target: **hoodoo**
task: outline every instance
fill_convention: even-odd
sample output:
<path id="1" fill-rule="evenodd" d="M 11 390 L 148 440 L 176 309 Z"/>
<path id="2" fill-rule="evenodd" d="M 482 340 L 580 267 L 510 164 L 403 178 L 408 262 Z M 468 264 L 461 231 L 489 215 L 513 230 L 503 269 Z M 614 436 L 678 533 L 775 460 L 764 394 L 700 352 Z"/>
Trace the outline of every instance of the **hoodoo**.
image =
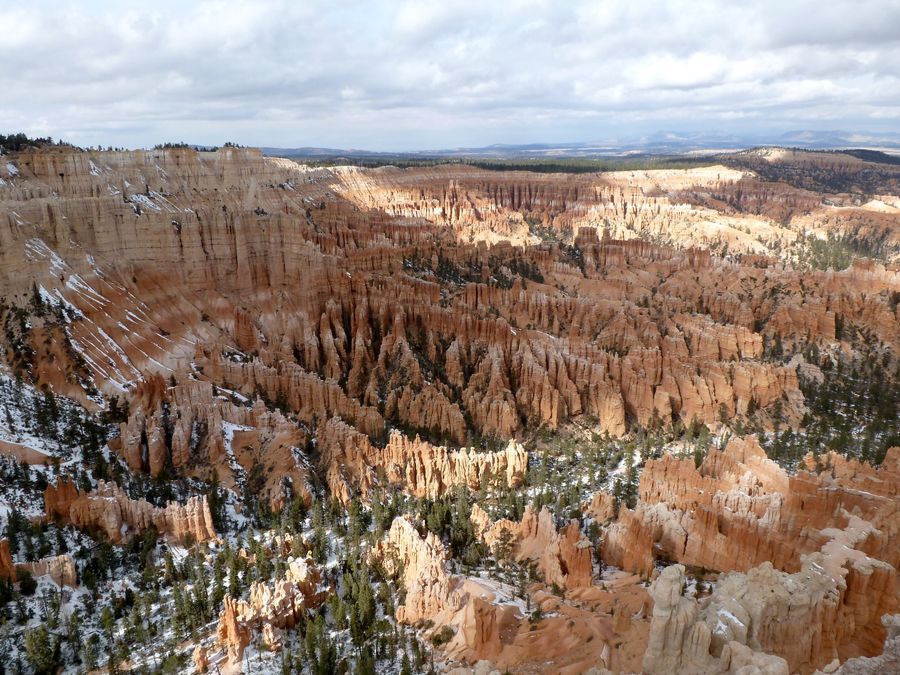
<path id="1" fill-rule="evenodd" d="M 35 141 L 7 148 L 3 135 L 0 190 L 0 609 L 0 640 L 14 646 L 23 672 L 111 669 L 217 672 L 677 673 L 791 674 L 889 672 L 896 662 L 900 518 L 898 201 L 900 173 L 895 165 L 841 153 L 745 151 L 689 160 L 687 169 L 635 158 L 642 168 L 583 172 L 579 162 L 491 169 L 492 161 L 369 168 L 298 162 L 239 147 L 101 151 Z"/>

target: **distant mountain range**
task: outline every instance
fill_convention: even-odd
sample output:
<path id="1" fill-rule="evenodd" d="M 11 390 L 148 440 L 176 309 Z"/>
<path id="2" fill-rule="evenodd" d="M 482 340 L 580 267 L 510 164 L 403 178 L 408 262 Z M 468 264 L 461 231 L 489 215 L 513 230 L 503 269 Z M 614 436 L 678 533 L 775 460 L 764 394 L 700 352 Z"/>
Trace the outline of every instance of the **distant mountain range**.
<path id="1" fill-rule="evenodd" d="M 321 158 L 344 157 L 369 158 L 410 157 L 525 158 L 582 158 L 620 156 L 632 154 L 690 154 L 739 150 L 761 146 L 795 147 L 818 150 L 860 148 L 900 153 L 900 133 L 866 133 L 862 132 L 796 130 L 777 135 L 743 135 L 709 132 L 686 133 L 682 132 L 659 132 L 645 137 L 587 142 L 515 144 L 495 144 L 486 146 L 400 152 L 380 152 L 358 149 L 311 147 L 285 148 L 263 147 L 262 152 L 271 156 Z"/>

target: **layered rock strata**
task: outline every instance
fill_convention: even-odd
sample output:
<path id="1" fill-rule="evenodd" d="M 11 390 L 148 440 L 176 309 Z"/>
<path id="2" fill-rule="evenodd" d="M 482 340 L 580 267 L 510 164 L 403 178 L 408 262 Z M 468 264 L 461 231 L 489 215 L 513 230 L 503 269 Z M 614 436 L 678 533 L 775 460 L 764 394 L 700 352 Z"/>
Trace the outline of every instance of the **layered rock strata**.
<path id="1" fill-rule="evenodd" d="M 897 520 L 900 509 L 896 499 L 897 451 L 892 449 L 879 471 L 872 469 L 818 474 L 802 471 L 791 477 L 767 457 L 754 438 L 733 439 L 724 450 L 711 450 L 699 469 L 694 468 L 693 460 L 668 456 L 648 462 L 642 474 L 636 511 L 621 508 L 617 519 L 607 530 L 602 550 L 604 558 L 615 565 L 649 574 L 656 556 L 698 567 L 723 571 L 744 571 L 768 561 L 776 568 L 796 572 L 802 564 L 802 556 L 818 550 L 828 540 L 822 529 L 847 524 L 846 512 L 855 512 L 878 528 L 865 545 L 868 553 L 893 565 L 899 563 L 896 548 Z M 873 484 L 873 477 L 879 484 L 875 492 L 859 489 Z"/>

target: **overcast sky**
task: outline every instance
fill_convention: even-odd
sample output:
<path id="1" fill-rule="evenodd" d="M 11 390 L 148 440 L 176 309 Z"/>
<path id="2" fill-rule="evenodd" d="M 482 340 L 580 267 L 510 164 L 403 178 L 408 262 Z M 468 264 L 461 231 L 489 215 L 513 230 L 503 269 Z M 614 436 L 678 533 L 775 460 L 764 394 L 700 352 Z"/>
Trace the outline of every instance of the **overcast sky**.
<path id="1" fill-rule="evenodd" d="M 80 145 L 148 146 L 165 140 L 217 144 L 229 140 L 249 145 L 316 146 L 386 150 L 430 149 L 503 143 L 587 141 L 638 136 L 662 130 L 760 133 L 800 129 L 900 131 L 900 0 L 689 0 L 682 2 L 643 0 L 537 0 L 402 2 L 255 0 L 244 2 L 155 0 L 151 2 L 0 0 L 0 133 L 18 131 L 63 138 Z"/>

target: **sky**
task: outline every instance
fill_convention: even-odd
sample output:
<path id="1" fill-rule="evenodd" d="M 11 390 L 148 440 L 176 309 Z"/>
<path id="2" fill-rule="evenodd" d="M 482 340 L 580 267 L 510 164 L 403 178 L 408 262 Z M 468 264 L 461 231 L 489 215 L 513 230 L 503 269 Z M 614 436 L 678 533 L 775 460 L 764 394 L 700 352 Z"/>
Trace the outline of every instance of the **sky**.
<path id="1" fill-rule="evenodd" d="M 496 143 L 547 143 L 636 138 L 662 131 L 761 134 L 800 129 L 900 132 L 900 0 L 596 0 L 410 1 L 302 0 L 105 2 L 101 1 L 0 0 L 0 132 L 59 137 L 81 146 L 148 147 L 163 141 L 291 147 L 309 146 L 400 151 L 480 146 Z"/>

